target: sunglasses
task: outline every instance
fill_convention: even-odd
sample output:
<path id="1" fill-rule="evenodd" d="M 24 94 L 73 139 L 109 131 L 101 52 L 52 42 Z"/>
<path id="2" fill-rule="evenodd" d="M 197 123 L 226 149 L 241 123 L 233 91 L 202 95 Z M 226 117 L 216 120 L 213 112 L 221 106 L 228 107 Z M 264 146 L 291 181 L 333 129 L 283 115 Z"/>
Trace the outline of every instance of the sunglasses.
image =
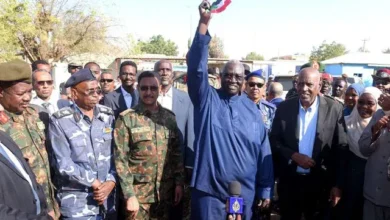
<path id="1" fill-rule="evenodd" d="M 95 89 L 93 89 L 83 92 L 82 92 L 76 89 L 77 91 L 87 96 L 92 96 L 96 93 L 97 95 L 101 95 L 102 93 L 101 89 L 99 88 Z"/>
<path id="2" fill-rule="evenodd" d="M 258 83 L 250 82 L 248 83 L 249 87 L 252 87 L 250 88 L 257 86 L 257 88 L 262 88 L 264 84 L 262 83 Z"/>
<path id="3" fill-rule="evenodd" d="M 46 84 L 49 86 L 53 85 L 53 80 L 48 80 L 46 81 L 37 81 L 37 84 L 40 86 L 44 86 Z"/>
<path id="4" fill-rule="evenodd" d="M 103 83 L 109 83 L 113 82 L 113 79 L 101 79 L 100 82 Z"/>
<path id="5" fill-rule="evenodd" d="M 82 67 L 78 66 L 71 66 L 70 69 L 82 69 Z"/>
<path id="6" fill-rule="evenodd" d="M 388 85 L 389 83 L 389 81 L 387 80 L 374 80 L 374 82 L 376 85 L 380 85 L 380 84 L 384 85 Z"/>
<path id="7" fill-rule="evenodd" d="M 146 91 L 150 90 L 150 91 L 154 92 L 158 91 L 158 87 L 156 86 L 142 86 L 141 85 L 140 90 L 145 92 Z"/>

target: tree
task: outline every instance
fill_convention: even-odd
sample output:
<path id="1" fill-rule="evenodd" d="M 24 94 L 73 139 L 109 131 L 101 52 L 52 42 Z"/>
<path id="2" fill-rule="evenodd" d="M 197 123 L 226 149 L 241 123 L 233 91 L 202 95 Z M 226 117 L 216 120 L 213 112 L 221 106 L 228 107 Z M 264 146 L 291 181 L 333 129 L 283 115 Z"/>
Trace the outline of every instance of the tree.
<path id="1" fill-rule="evenodd" d="M 390 54 L 390 48 L 388 48 L 384 50 L 383 49 L 382 53 L 389 54 Z"/>
<path id="2" fill-rule="evenodd" d="M 318 47 L 313 47 L 310 58 L 311 61 L 315 60 L 318 61 L 322 61 L 336 57 L 343 55 L 347 53 L 345 46 L 343 44 L 337 43 L 334 41 L 330 44 L 326 43 L 326 41 L 325 41 Z"/>
<path id="3" fill-rule="evenodd" d="M 224 58 L 226 57 L 224 53 L 224 45 L 222 39 L 214 35 L 214 36 L 210 42 L 209 49 L 209 57 L 212 58 Z"/>
<path id="4" fill-rule="evenodd" d="M 165 40 L 163 36 L 162 35 L 158 35 L 156 36 L 152 36 L 149 40 L 145 42 L 143 41 L 139 41 L 139 45 L 142 53 L 153 54 L 163 54 L 169 56 L 177 56 L 178 54 L 178 47 L 173 41 L 169 40 Z"/>
<path id="5" fill-rule="evenodd" d="M 21 54 L 31 62 L 40 59 L 50 60 L 55 62 L 63 59 L 67 56 L 77 54 L 89 52 L 101 52 L 107 50 L 108 39 L 106 35 L 107 29 L 109 27 L 108 22 L 101 14 L 89 9 L 87 5 L 80 1 L 58 0 L 9 0 L 0 2 L 0 60 L 7 60 L 12 59 Z"/>
<path id="6" fill-rule="evenodd" d="M 264 60 L 264 57 L 262 55 L 258 54 L 255 52 L 250 52 L 249 55 L 248 53 L 244 59 L 247 60 Z"/>

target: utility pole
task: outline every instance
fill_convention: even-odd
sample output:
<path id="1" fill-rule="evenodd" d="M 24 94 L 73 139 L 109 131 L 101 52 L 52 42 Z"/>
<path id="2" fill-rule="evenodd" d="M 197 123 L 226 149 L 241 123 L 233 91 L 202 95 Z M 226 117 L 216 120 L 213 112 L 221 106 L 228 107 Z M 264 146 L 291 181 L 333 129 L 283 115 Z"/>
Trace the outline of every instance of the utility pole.
<path id="1" fill-rule="evenodd" d="M 362 40 L 363 42 L 362 50 L 364 50 L 361 52 L 366 52 L 366 42 L 369 42 L 367 41 L 371 40 L 366 38 Z"/>

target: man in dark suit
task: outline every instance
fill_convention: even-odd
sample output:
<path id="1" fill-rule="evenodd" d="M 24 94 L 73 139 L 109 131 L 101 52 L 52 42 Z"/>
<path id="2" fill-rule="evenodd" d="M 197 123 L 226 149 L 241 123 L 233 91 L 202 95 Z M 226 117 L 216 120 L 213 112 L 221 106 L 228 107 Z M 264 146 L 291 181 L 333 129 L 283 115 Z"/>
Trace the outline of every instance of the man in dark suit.
<path id="1" fill-rule="evenodd" d="M 278 158 L 279 163 L 275 165 L 280 168 L 280 178 L 278 189 L 282 219 L 300 220 L 303 213 L 306 220 L 323 218 L 329 205 L 335 206 L 340 198 L 341 192 L 343 171 L 345 158 L 343 158 L 347 149 L 347 141 L 343 113 L 343 106 L 332 98 L 320 95 L 321 83 L 320 73 L 316 69 L 309 67 L 301 70 L 298 80 L 297 88 L 298 96 L 281 103 L 277 109 L 270 136 L 270 140 L 274 156 Z M 327 204 L 330 198 L 331 204 Z"/>
<path id="2" fill-rule="evenodd" d="M 188 94 L 173 87 L 173 69 L 172 65 L 169 61 L 165 60 L 160 60 L 155 64 L 154 71 L 160 74 L 161 78 L 162 91 L 158 98 L 158 102 L 165 108 L 171 110 L 175 114 L 178 127 L 180 131 L 180 136 L 182 144 L 182 150 L 185 168 L 186 168 L 188 182 L 190 181 L 194 160 L 194 156 L 193 143 L 194 139 L 193 122 L 193 106 Z M 179 216 L 182 214 L 179 212 L 174 212 Z M 189 201 L 187 200 L 185 196 L 184 201 Z"/>
<path id="3" fill-rule="evenodd" d="M 129 109 L 133 107 L 138 104 L 139 96 L 138 92 L 135 88 L 134 84 L 136 80 L 137 70 L 137 66 L 134 62 L 130 61 L 126 61 L 121 64 L 119 76 L 122 86 L 112 92 L 105 95 L 103 101 L 104 105 L 111 108 L 114 112 L 116 119 L 122 111 Z"/>
<path id="4" fill-rule="evenodd" d="M 45 219 L 52 219 L 48 214 L 46 199 L 41 186 L 36 181 L 35 176 L 24 158 L 19 148 L 13 140 L 4 132 L 0 131 L 0 196 L 0 219 L 6 220 Z"/>

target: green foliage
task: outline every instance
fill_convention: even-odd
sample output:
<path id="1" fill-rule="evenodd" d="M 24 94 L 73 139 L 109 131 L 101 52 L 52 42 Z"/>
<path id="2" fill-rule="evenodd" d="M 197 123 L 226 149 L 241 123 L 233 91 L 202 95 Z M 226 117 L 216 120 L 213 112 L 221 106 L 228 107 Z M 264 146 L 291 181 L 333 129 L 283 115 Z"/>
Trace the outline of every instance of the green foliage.
<path id="1" fill-rule="evenodd" d="M 311 53 L 310 60 L 311 61 L 315 60 L 316 61 L 322 61 L 336 57 L 343 55 L 347 53 L 345 46 L 342 44 L 336 43 L 334 40 L 333 42 L 329 44 L 325 41 L 318 47 L 313 47 L 313 49 Z"/>
<path id="2" fill-rule="evenodd" d="M 264 57 L 261 55 L 255 52 L 250 52 L 249 55 L 248 53 L 244 59 L 247 60 L 257 60 L 261 61 L 264 60 Z"/>
<path id="3" fill-rule="evenodd" d="M 178 54 L 178 47 L 173 41 L 169 40 L 165 40 L 163 36 L 159 35 L 155 36 L 152 36 L 149 40 L 145 42 L 143 41 L 139 41 L 138 44 L 139 48 L 142 53 L 153 54 L 163 54 L 169 56 L 177 56 Z"/>
<path id="4" fill-rule="evenodd" d="M 222 39 L 214 35 L 214 36 L 211 40 L 209 46 L 209 57 L 212 58 L 226 58 L 226 56 L 224 53 L 224 45 Z"/>
<path id="5" fill-rule="evenodd" d="M 83 2 L 71 2 L 67 0 L 8 0 L 0 2 L 0 60 L 9 60 L 14 58 L 18 55 L 22 55 L 32 62 L 38 59 L 44 59 L 50 61 L 58 61 L 69 55 L 90 52 L 101 52 L 106 50 L 107 42 L 106 34 L 108 26 L 108 21 L 98 13 L 88 8 Z"/>

